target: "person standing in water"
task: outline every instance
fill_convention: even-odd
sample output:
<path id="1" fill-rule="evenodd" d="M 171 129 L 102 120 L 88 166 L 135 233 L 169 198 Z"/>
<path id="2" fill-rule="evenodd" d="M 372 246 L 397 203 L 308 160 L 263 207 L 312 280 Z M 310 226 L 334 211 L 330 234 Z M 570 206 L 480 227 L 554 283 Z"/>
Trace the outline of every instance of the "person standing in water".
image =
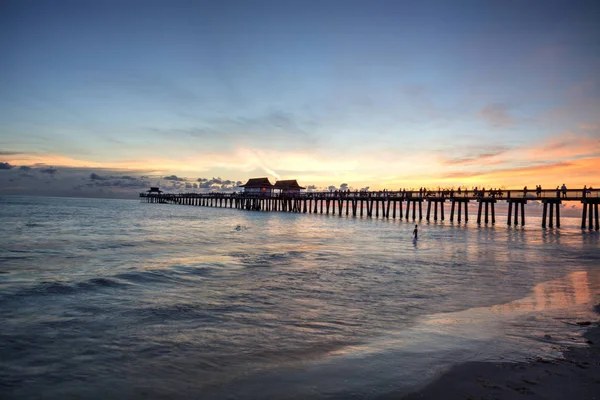
<path id="1" fill-rule="evenodd" d="M 415 239 L 415 241 L 418 237 L 418 225 L 415 225 L 415 229 L 413 231 L 413 239 Z"/>

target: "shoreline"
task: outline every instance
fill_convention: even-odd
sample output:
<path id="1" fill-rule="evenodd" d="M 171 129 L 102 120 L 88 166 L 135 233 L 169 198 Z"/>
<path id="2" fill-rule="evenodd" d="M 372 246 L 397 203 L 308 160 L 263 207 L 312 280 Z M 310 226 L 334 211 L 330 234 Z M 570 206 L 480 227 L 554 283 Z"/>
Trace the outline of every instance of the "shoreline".
<path id="1" fill-rule="evenodd" d="M 583 335 L 588 346 L 569 346 L 563 352 L 563 358 L 557 359 L 538 358 L 530 361 L 514 363 L 502 362 L 469 362 L 453 366 L 436 379 L 415 392 L 392 392 L 377 397 L 378 400 L 401 400 L 445 399 L 454 400 L 479 399 L 499 399 L 510 400 L 540 398 L 547 399 L 600 399 L 600 321 L 578 321 L 579 326 L 590 326 Z M 594 307 L 595 312 L 600 314 L 600 304 Z"/>

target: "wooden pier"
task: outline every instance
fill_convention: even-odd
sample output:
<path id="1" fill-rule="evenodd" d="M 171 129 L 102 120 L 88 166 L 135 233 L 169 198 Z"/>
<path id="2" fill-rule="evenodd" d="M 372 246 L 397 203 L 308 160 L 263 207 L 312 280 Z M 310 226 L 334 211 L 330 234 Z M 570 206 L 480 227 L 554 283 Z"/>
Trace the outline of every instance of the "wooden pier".
<path id="1" fill-rule="evenodd" d="M 426 221 L 430 221 L 433 207 L 433 221 L 445 220 L 444 204 L 450 201 L 450 221 L 453 222 L 456 214 L 458 224 L 462 222 L 464 208 L 464 223 L 468 222 L 468 204 L 472 201 L 478 204 L 477 223 L 496 224 L 495 204 L 505 201 L 508 205 L 507 225 L 525 225 L 525 205 L 529 201 L 539 201 L 543 204 L 542 227 L 560 228 L 560 205 L 564 202 L 581 202 L 583 206 L 581 229 L 600 230 L 599 218 L 600 190 L 596 189 L 584 193 L 581 189 L 563 191 L 551 190 L 543 190 L 539 193 L 516 190 L 509 190 L 485 192 L 442 190 L 433 192 L 415 191 L 348 191 L 273 193 L 225 193 L 221 192 L 201 193 L 164 193 L 156 188 L 139 194 L 144 202 L 208 207 L 231 208 L 253 211 L 272 211 L 346 216 L 403 219 L 415 221 L 423 219 L 423 202 L 427 203 Z"/>

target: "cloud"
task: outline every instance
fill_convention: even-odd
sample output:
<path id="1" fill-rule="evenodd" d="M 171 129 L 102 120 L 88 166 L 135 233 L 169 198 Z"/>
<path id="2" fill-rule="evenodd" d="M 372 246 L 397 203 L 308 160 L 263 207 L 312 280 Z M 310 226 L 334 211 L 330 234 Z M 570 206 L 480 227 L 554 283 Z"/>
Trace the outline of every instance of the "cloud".
<path id="1" fill-rule="evenodd" d="M 85 185 L 88 187 L 123 188 L 135 188 L 137 189 L 142 188 L 146 188 L 150 186 L 150 183 L 151 182 L 139 179 L 133 180 L 128 180 L 111 179 L 107 180 L 95 180 L 90 182 Z"/>
<path id="2" fill-rule="evenodd" d="M 57 172 L 57 169 L 52 167 L 48 167 L 50 168 L 39 169 L 39 172 L 44 174 L 53 175 Z"/>
<path id="3" fill-rule="evenodd" d="M 347 183 L 344 183 L 340 184 L 340 190 L 348 190 L 349 185 Z"/>
<path id="4" fill-rule="evenodd" d="M 495 127 L 506 127 L 511 126 L 515 124 L 514 120 L 509 115 L 507 106 L 500 104 L 493 104 L 487 106 L 479 112 L 479 116 L 486 120 L 489 124 Z"/>
<path id="5" fill-rule="evenodd" d="M 146 179 L 149 177 L 143 176 L 138 178 L 133 176 L 127 175 L 121 175 L 123 176 L 115 175 L 109 175 L 103 176 L 96 173 L 91 173 L 89 177 L 90 180 L 122 180 L 137 181 L 141 179 Z"/>
<path id="6" fill-rule="evenodd" d="M 472 178 L 477 177 L 483 180 L 488 180 L 497 181 L 497 177 L 505 177 L 509 176 L 512 178 L 520 176 L 534 175 L 544 173 L 551 174 L 553 170 L 563 170 L 574 165 L 573 162 L 562 161 L 560 162 L 554 162 L 538 163 L 534 165 L 508 168 L 501 168 L 488 171 L 474 171 L 454 172 L 445 174 L 441 177 L 445 179 L 449 178 L 453 179 Z"/>
<path id="7" fill-rule="evenodd" d="M 204 178 L 200 178 L 196 181 L 200 182 L 198 188 L 202 189 L 221 190 L 230 190 L 242 184 L 240 181 L 236 182 L 231 180 L 224 180 L 219 177 L 216 178 L 214 177 L 210 179 Z"/>
<path id="8" fill-rule="evenodd" d="M 6 162 L 0 162 L 0 170 L 9 170 L 13 168 L 14 166 Z"/>
<path id="9" fill-rule="evenodd" d="M 21 171 L 30 171 L 32 168 L 28 166 L 27 166 L 23 165 L 25 166 L 20 166 L 19 169 Z"/>
<path id="10" fill-rule="evenodd" d="M 563 159 L 586 158 L 592 156 L 600 156 L 600 138 L 596 137 L 591 137 L 584 135 L 579 135 L 569 131 L 567 131 L 557 134 L 551 135 L 536 143 L 528 147 L 523 149 L 528 159 Z"/>
<path id="11" fill-rule="evenodd" d="M 464 165 L 471 164 L 479 162 L 484 162 L 489 165 L 491 159 L 504 154 L 508 152 L 509 148 L 507 147 L 498 147 L 494 149 L 485 150 L 481 151 L 474 151 L 464 156 L 455 158 L 444 159 L 442 163 L 446 165 Z"/>
<path id="12" fill-rule="evenodd" d="M 600 130 L 600 124 L 580 124 L 579 127 L 580 129 L 585 130 Z"/>
<path id="13" fill-rule="evenodd" d="M 161 179 L 163 179 L 169 181 L 181 182 L 185 182 L 186 180 L 185 178 L 181 178 L 176 176 L 177 175 L 169 175 L 171 176 L 166 176 Z"/>
<path id="14" fill-rule="evenodd" d="M 273 109 L 250 115 L 245 115 L 205 118 L 194 126 L 183 128 L 147 128 L 152 132 L 171 138 L 174 134 L 187 136 L 192 139 L 202 139 L 205 147 L 212 146 L 212 150 L 223 151 L 224 148 L 231 148 L 243 146 L 248 147 L 261 142 L 261 148 L 284 149 L 291 147 L 298 149 L 310 149 L 315 147 L 321 138 L 316 132 L 319 125 L 314 118 L 304 113 L 295 113 L 277 109 Z"/>
<path id="15" fill-rule="evenodd" d="M 110 178 L 108 177 L 104 177 L 99 175 L 95 173 L 91 173 L 90 175 L 90 179 L 93 180 L 106 180 Z"/>

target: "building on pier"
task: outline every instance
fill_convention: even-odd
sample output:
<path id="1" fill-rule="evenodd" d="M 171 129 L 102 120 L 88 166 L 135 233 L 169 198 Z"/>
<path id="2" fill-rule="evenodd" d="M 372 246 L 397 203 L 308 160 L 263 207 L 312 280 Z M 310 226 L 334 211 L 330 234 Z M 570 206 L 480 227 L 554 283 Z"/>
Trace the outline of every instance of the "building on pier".
<path id="1" fill-rule="evenodd" d="M 307 188 L 300 186 L 297 182 L 297 180 L 281 180 L 276 182 L 273 188 L 274 190 L 278 190 L 280 194 L 299 194 L 303 190 Z"/>
<path id="2" fill-rule="evenodd" d="M 158 188 L 160 187 L 151 187 L 150 189 L 146 191 L 149 194 L 159 194 L 163 192 Z"/>
<path id="3" fill-rule="evenodd" d="M 273 190 L 273 186 L 270 182 L 268 178 L 264 177 L 265 178 L 252 178 L 248 180 L 246 184 L 241 185 L 239 186 L 244 188 L 244 194 L 259 194 L 267 196 L 270 196 Z"/>

